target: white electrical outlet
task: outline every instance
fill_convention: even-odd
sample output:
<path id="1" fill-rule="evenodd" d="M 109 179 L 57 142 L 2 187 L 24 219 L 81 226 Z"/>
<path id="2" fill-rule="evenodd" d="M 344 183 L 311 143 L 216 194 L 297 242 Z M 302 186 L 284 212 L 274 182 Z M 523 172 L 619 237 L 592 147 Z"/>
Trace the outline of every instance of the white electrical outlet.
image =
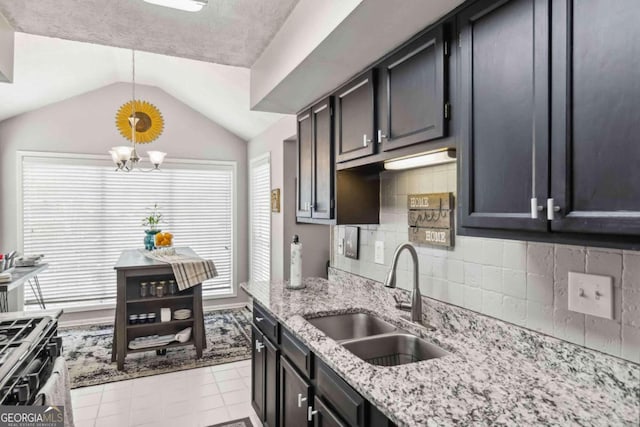
<path id="1" fill-rule="evenodd" d="M 375 244 L 375 249 L 374 262 L 378 264 L 384 264 L 384 241 L 376 241 Z"/>
<path id="2" fill-rule="evenodd" d="M 568 272 L 568 310 L 573 311 L 609 319 L 613 319 L 614 298 L 613 297 L 613 277 L 572 272 Z"/>

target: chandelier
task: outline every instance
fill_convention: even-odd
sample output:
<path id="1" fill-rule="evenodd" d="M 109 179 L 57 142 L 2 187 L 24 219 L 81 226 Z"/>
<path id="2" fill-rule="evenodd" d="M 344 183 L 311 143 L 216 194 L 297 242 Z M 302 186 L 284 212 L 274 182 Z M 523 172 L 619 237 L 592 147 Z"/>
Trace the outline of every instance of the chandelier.
<path id="1" fill-rule="evenodd" d="M 161 115 L 157 109 L 150 104 L 136 100 L 135 83 L 135 50 L 132 50 L 132 100 L 129 104 L 131 113 L 127 118 L 125 115 L 125 124 L 128 122 L 127 130 L 123 126 L 119 126 L 121 131 L 125 137 L 131 140 L 131 146 L 117 146 L 112 148 L 109 152 L 113 161 L 116 166 L 116 171 L 130 172 L 136 170 L 144 172 L 148 172 L 160 170 L 160 167 L 167 153 L 157 151 L 147 151 L 150 163 L 154 166 L 150 169 L 142 169 L 137 165 L 141 160 L 136 150 L 136 143 L 141 143 L 150 142 L 153 140 L 140 141 L 136 141 L 136 134 L 141 131 L 153 130 L 155 138 L 161 133 L 163 124 Z M 128 105 L 126 103 L 119 112 L 117 117 L 124 113 L 126 116 L 126 111 L 122 110 Z M 124 135 L 129 128 L 132 135 Z M 141 111 L 144 109 L 148 111 Z"/>

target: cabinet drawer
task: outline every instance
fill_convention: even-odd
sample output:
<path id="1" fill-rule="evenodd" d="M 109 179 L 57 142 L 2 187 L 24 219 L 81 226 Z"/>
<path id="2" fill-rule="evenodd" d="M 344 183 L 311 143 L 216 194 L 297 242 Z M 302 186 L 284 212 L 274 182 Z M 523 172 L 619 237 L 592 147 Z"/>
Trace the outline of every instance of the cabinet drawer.
<path id="1" fill-rule="evenodd" d="M 287 329 L 283 328 L 282 330 L 281 345 L 282 351 L 297 368 L 309 378 L 312 378 L 313 368 L 312 364 L 313 360 L 313 354 L 309 349 L 290 333 Z"/>
<path id="2" fill-rule="evenodd" d="M 269 339 L 275 344 L 279 343 L 278 336 L 278 331 L 279 325 L 277 321 L 263 308 L 258 304 L 254 302 L 253 307 L 253 322 L 256 327 Z"/>
<path id="3" fill-rule="evenodd" d="M 323 399 L 332 405 L 335 410 L 349 425 L 356 426 L 365 426 L 365 400 L 342 379 L 330 368 L 318 360 L 317 365 L 316 380 L 317 392 Z"/>

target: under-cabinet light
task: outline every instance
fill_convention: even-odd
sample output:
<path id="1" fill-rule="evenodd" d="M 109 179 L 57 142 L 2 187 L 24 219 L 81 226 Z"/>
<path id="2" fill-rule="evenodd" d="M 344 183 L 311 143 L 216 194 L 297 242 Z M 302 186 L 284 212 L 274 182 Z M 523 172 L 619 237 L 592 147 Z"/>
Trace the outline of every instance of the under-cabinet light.
<path id="1" fill-rule="evenodd" d="M 384 168 L 387 170 L 398 170 L 437 165 L 456 161 L 456 155 L 455 150 L 451 149 L 425 153 L 414 156 L 390 160 L 384 162 Z"/>
<path id="2" fill-rule="evenodd" d="M 199 12 L 203 7 L 207 5 L 208 0 L 144 0 L 145 2 L 156 5 L 172 8 L 184 11 L 193 12 Z"/>

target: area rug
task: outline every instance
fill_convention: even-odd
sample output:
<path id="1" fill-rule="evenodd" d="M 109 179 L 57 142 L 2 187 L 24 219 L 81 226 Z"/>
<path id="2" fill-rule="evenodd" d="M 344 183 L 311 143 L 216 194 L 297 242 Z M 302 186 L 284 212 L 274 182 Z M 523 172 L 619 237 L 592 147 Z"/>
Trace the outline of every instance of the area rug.
<path id="1" fill-rule="evenodd" d="M 239 419 L 214 425 L 208 427 L 251 427 L 253 426 L 251 422 L 250 418 L 242 418 L 244 419 Z"/>
<path id="2" fill-rule="evenodd" d="M 118 371 L 115 363 L 111 363 L 111 353 L 113 334 L 113 324 L 78 327 L 58 328 L 63 341 L 63 354 L 68 364 L 72 388 L 95 385 L 196 368 L 210 366 L 247 359 L 251 358 L 251 312 L 246 308 L 206 312 L 204 316 L 207 346 L 201 359 L 196 359 L 194 346 L 170 348 L 165 356 L 157 356 L 154 351 L 129 354 L 125 360 L 125 371 Z"/>

